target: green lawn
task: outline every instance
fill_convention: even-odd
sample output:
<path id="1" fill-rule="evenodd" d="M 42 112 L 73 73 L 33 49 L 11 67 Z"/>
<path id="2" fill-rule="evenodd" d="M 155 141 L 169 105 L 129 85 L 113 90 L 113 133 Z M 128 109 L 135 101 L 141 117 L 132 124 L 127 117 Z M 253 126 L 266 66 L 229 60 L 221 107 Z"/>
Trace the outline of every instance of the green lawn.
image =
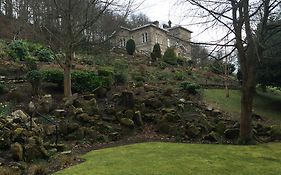
<path id="1" fill-rule="evenodd" d="M 275 143 L 252 146 L 219 145 L 203 144 L 188 144 L 166 143 L 143 143 L 141 144 L 137 144 L 100 150 L 90 152 L 83 156 L 81 156 L 87 160 L 84 163 L 71 167 L 55 174 L 56 175 L 190 175 L 226 175 L 224 174 L 231 175 L 277 175 L 281 174 L 281 143 Z"/>
<path id="2" fill-rule="evenodd" d="M 225 90 L 221 89 L 205 89 L 204 92 L 204 100 L 208 103 L 213 105 L 214 106 L 231 113 L 232 114 L 238 117 L 240 113 L 240 98 L 241 94 L 239 90 L 230 90 L 230 97 L 228 98 L 225 97 Z M 281 95 L 270 93 L 265 93 L 259 92 L 255 95 L 254 102 L 254 112 L 264 117 L 269 120 L 280 121 L 281 121 Z"/>

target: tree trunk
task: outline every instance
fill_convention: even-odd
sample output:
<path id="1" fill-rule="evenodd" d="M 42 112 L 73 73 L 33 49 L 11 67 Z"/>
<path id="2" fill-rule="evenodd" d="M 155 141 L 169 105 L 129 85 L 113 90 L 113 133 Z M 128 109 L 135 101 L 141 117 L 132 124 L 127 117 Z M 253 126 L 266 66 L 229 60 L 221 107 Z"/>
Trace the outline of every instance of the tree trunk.
<path id="1" fill-rule="evenodd" d="M 68 52 L 67 50 L 66 57 L 64 71 L 64 96 L 67 98 L 72 96 L 71 83 L 71 76 L 72 62 L 74 53 L 71 48 Z"/>
<path id="2" fill-rule="evenodd" d="M 241 144 L 250 144 L 252 141 L 252 122 L 251 124 L 252 118 L 252 114 L 253 100 L 255 85 L 255 70 L 256 58 L 255 49 L 252 43 L 250 44 L 246 53 L 246 58 L 245 56 L 242 62 L 241 60 L 241 69 L 243 76 L 242 92 L 241 99 L 241 108 L 240 129 L 240 138 Z"/>
<path id="3" fill-rule="evenodd" d="M 10 18 L 14 17 L 13 16 L 13 5 L 12 0 L 6 0 L 5 3 L 5 15 Z"/>
<path id="4" fill-rule="evenodd" d="M 250 86 L 245 85 L 247 86 L 243 86 L 242 90 L 241 103 L 241 109 L 240 128 L 240 136 L 241 142 L 242 144 L 246 144 L 250 142 L 252 139 L 252 130 L 251 121 L 252 115 L 253 97 L 253 92 L 251 88 L 248 87 Z M 249 83 L 247 82 L 242 82 L 245 83 Z"/>

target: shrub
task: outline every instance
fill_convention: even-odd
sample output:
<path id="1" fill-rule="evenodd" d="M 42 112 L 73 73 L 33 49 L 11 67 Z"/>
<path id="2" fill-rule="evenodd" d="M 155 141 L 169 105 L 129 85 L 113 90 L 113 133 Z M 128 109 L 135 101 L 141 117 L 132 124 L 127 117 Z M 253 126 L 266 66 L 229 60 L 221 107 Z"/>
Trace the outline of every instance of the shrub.
<path id="1" fill-rule="evenodd" d="M 221 74 L 225 74 L 225 64 L 227 64 L 216 60 L 210 65 L 210 71 L 214 72 L 212 73 Z M 227 66 L 227 72 L 228 74 L 232 74 L 235 70 L 236 69 L 234 64 L 228 63 Z"/>
<path id="2" fill-rule="evenodd" d="M 51 50 L 44 48 L 40 48 L 42 49 L 37 50 L 35 54 L 35 55 L 38 59 L 40 61 L 45 62 L 49 62 L 53 60 L 53 52 Z"/>
<path id="3" fill-rule="evenodd" d="M 186 61 L 186 58 L 184 57 L 177 57 L 177 62 L 179 65 L 183 65 Z"/>
<path id="4" fill-rule="evenodd" d="M 156 57 L 157 58 L 154 52 L 151 52 L 150 56 L 152 61 L 156 61 Z"/>
<path id="5" fill-rule="evenodd" d="M 34 58 L 30 56 L 29 55 L 26 59 L 25 63 L 28 71 L 37 70 L 37 64 L 35 58 Z"/>
<path id="6" fill-rule="evenodd" d="M 72 79 L 72 89 L 77 92 L 81 92 L 92 91 L 99 87 L 107 83 L 107 80 L 104 80 L 106 79 L 99 76 L 97 76 L 94 72 L 86 71 L 75 71 L 71 73 Z"/>
<path id="7" fill-rule="evenodd" d="M 127 41 L 126 46 L 126 50 L 129 55 L 133 55 L 135 51 L 136 45 L 135 47 L 135 43 L 133 39 L 131 39 Z"/>
<path id="8" fill-rule="evenodd" d="M 177 65 L 177 57 L 175 52 L 173 48 L 167 48 L 167 49 L 164 54 L 163 59 L 166 63 L 173 65 Z"/>
<path id="9" fill-rule="evenodd" d="M 37 95 L 39 93 L 40 85 L 42 80 L 42 76 L 40 71 L 36 70 L 31 70 L 33 71 L 29 71 L 26 76 L 26 79 L 31 83 L 32 87 L 33 94 Z"/>
<path id="10" fill-rule="evenodd" d="M 8 47 L 9 47 L 9 55 L 15 60 L 19 60 L 23 61 L 29 54 L 28 50 L 27 45 L 26 43 L 20 40 L 15 40 L 10 43 Z"/>
<path id="11" fill-rule="evenodd" d="M 4 84 L 2 83 L 0 83 L 0 94 L 4 94 L 6 90 L 5 91 L 6 88 Z"/>
<path id="12" fill-rule="evenodd" d="M 184 72 L 180 71 L 176 71 L 175 74 L 175 79 L 178 80 L 184 80 L 185 78 Z"/>
<path id="13" fill-rule="evenodd" d="M 98 69 L 98 75 L 101 76 L 111 76 L 112 77 L 114 73 L 113 68 L 111 67 L 102 67 Z"/>
<path id="14" fill-rule="evenodd" d="M 197 84 L 188 82 L 183 82 L 182 84 L 181 82 L 181 86 L 180 84 L 182 90 L 183 90 L 189 93 L 194 95 L 198 93 L 198 91 L 200 88 L 201 87 Z"/>
<path id="15" fill-rule="evenodd" d="M 153 48 L 153 51 L 152 54 L 153 52 L 156 58 L 161 58 L 162 57 L 161 50 L 159 43 L 156 43 Z"/>
<path id="16" fill-rule="evenodd" d="M 128 64 L 125 60 L 121 60 L 117 59 L 114 63 L 114 80 L 116 84 L 125 84 L 127 82 L 128 78 Z"/>
<path id="17" fill-rule="evenodd" d="M 114 80 L 116 84 L 123 84 L 127 83 L 128 78 L 128 74 L 124 71 L 119 71 L 121 72 L 116 72 L 114 75 Z"/>
<path id="18" fill-rule="evenodd" d="M 44 70 L 40 73 L 42 73 L 43 81 L 57 84 L 60 88 L 61 87 L 63 86 L 64 76 L 62 71 L 60 70 L 56 70 L 52 69 L 54 70 Z"/>
<path id="19" fill-rule="evenodd" d="M 94 73 L 95 72 L 85 71 L 74 71 L 71 73 L 72 85 L 72 89 L 77 92 L 81 92 L 92 91 L 96 89 L 97 87 L 102 86 L 108 88 L 110 88 L 113 82 L 112 77 L 99 76 Z M 62 71 L 60 70 L 43 70 L 42 73 L 43 81 L 57 84 L 60 87 L 64 86 L 63 85 L 64 75 Z"/>
<path id="20" fill-rule="evenodd" d="M 8 56 L 6 50 L 7 52 L 7 45 L 4 41 L 0 40 L 0 57 L 1 59 L 7 57 Z"/>
<path id="21" fill-rule="evenodd" d="M 132 74 L 132 79 L 136 81 L 137 82 L 145 82 L 146 80 L 147 79 L 138 72 L 136 72 Z"/>
<path id="22" fill-rule="evenodd" d="M 41 44 L 37 43 L 27 42 L 26 45 L 27 43 L 27 47 L 29 51 L 29 52 L 34 53 L 35 53 L 40 50 L 44 48 L 43 47 Z"/>

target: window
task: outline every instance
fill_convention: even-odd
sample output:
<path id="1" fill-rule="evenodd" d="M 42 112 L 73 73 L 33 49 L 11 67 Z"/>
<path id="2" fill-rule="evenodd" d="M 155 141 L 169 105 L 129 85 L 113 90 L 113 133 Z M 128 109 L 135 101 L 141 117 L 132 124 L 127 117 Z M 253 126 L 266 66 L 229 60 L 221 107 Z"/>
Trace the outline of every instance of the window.
<path id="1" fill-rule="evenodd" d="M 170 39 L 167 39 L 168 47 L 170 47 Z"/>
<path id="2" fill-rule="evenodd" d="M 123 39 L 120 39 L 119 43 L 120 47 L 126 47 L 126 42 L 125 38 L 121 38 Z"/>
<path id="3" fill-rule="evenodd" d="M 142 33 L 142 43 L 146 43 L 148 40 L 148 33 L 146 32 L 144 33 Z"/>

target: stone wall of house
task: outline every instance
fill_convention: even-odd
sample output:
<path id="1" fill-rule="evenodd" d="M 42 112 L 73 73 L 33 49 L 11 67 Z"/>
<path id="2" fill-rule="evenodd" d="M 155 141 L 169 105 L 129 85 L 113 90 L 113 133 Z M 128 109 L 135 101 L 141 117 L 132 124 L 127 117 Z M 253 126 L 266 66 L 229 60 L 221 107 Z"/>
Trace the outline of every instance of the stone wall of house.
<path id="1" fill-rule="evenodd" d="M 178 46 L 182 46 L 185 48 L 177 48 L 176 51 L 178 55 L 189 57 L 191 56 L 191 47 L 189 43 L 184 41 L 190 41 L 191 35 L 191 33 L 179 27 L 170 30 L 168 33 L 162 29 L 151 26 L 147 26 L 133 31 L 125 30 L 127 29 L 122 29 L 117 33 L 114 41 L 114 45 L 117 47 L 125 47 L 124 43 L 126 43 L 129 39 L 133 39 L 135 42 L 137 51 L 152 52 L 153 48 L 156 43 L 159 43 L 161 48 L 162 53 L 164 53 L 168 47 Z M 144 34 L 147 33 L 147 41 L 143 42 L 143 34 Z M 121 41 L 124 41 L 122 46 Z"/>
<path id="2" fill-rule="evenodd" d="M 122 48 L 121 47 L 125 48 L 125 45 L 120 43 L 122 42 L 120 41 L 124 40 L 125 42 L 126 43 L 130 38 L 131 40 L 131 36 L 130 31 L 123 29 L 122 29 L 116 34 L 113 45 L 116 47 Z"/>

